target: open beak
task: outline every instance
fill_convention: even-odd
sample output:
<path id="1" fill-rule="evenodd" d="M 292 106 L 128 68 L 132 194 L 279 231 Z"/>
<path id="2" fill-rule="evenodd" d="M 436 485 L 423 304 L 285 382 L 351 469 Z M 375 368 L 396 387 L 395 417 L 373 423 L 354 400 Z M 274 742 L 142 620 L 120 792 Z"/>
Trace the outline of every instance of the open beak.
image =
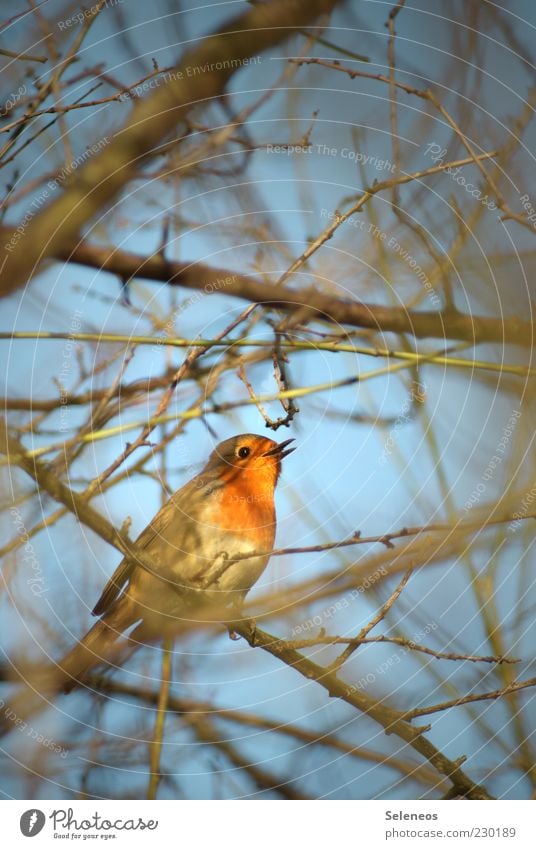
<path id="1" fill-rule="evenodd" d="M 263 454 L 263 456 L 277 456 L 280 460 L 287 456 L 294 451 L 296 447 L 289 448 L 288 450 L 284 450 L 291 442 L 295 441 L 293 437 L 278 444 L 273 448 Z"/>

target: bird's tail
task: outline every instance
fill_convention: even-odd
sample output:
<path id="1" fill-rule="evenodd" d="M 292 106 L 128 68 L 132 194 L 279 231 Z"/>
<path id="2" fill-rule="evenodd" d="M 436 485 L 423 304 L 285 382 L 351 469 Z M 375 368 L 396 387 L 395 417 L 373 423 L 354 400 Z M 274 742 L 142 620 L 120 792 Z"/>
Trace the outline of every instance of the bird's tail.
<path id="1" fill-rule="evenodd" d="M 117 603 L 104 618 L 99 619 L 76 646 L 55 664 L 38 670 L 33 669 L 23 676 L 20 672 L 18 677 L 24 677 L 25 686 L 15 694 L 9 705 L 0 702 L 0 736 L 7 733 L 13 728 L 22 728 L 31 717 L 50 706 L 55 696 L 62 692 L 68 692 L 80 683 L 93 667 L 112 662 L 117 655 L 119 641 L 124 630 L 132 624 L 132 618 L 129 614 L 128 605 Z"/>
<path id="2" fill-rule="evenodd" d="M 126 609 L 120 604 L 116 612 L 112 611 L 103 618 L 98 620 L 82 639 L 58 663 L 58 677 L 55 689 L 68 692 L 76 686 L 93 667 L 111 663 L 118 653 L 118 644 L 123 632 L 132 623 L 131 618 L 125 615 Z"/>

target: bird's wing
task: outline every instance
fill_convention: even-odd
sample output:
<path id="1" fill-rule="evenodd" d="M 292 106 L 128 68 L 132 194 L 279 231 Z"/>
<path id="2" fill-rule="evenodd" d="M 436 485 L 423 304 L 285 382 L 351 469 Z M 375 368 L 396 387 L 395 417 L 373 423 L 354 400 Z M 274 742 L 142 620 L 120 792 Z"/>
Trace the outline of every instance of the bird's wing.
<path id="1" fill-rule="evenodd" d="M 135 565 L 134 561 L 123 559 L 111 577 L 106 584 L 102 593 L 92 611 L 92 615 L 96 616 L 100 616 L 107 612 L 112 604 L 116 599 L 127 582 L 130 578 Z"/>
<path id="2" fill-rule="evenodd" d="M 206 495 L 206 486 L 200 486 L 197 478 L 194 478 L 174 494 L 163 506 L 150 523 L 142 532 L 136 541 L 136 546 L 141 549 L 149 547 L 152 541 L 162 536 L 164 531 L 171 521 L 178 521 L 178 516 L 187 509 L 192 509 L 192 499 L 203 499 Z M 120 563 L 106 585 L 92 612 L 96 616 L 100 616 L 107 612 L 112 604 L 129 581 L 137 565 L 134 559 L 125 557 Z"/>

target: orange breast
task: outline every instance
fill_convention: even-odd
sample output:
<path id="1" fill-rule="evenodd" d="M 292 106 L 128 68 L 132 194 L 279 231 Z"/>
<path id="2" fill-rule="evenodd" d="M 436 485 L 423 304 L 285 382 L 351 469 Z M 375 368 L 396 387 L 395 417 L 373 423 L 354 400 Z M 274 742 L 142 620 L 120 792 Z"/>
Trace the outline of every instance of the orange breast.
<path id="1" fill-rule="evenodd" d="M 220 494 L 216 522 L 222 529 L 242 534 L 248 539 L 252 541 L 257 550 L 268 550 L 272 548 L 275 536 L 275 522 L 274 489 L 272 476 L 257 473 L 251 478 L 245 474 L 227 481 Z"/>

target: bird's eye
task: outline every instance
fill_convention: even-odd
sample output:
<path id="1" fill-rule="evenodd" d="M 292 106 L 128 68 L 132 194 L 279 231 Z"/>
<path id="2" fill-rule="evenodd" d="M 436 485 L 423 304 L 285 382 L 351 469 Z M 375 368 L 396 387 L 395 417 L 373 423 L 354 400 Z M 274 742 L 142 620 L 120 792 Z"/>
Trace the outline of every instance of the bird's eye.
<path id="1" fill-rule="evenodd" d="M 249 447 L 243 446 L 238 451 L 238 456 L 241 458 L 245 458 L 249 456 L 251 452 Z"/>

